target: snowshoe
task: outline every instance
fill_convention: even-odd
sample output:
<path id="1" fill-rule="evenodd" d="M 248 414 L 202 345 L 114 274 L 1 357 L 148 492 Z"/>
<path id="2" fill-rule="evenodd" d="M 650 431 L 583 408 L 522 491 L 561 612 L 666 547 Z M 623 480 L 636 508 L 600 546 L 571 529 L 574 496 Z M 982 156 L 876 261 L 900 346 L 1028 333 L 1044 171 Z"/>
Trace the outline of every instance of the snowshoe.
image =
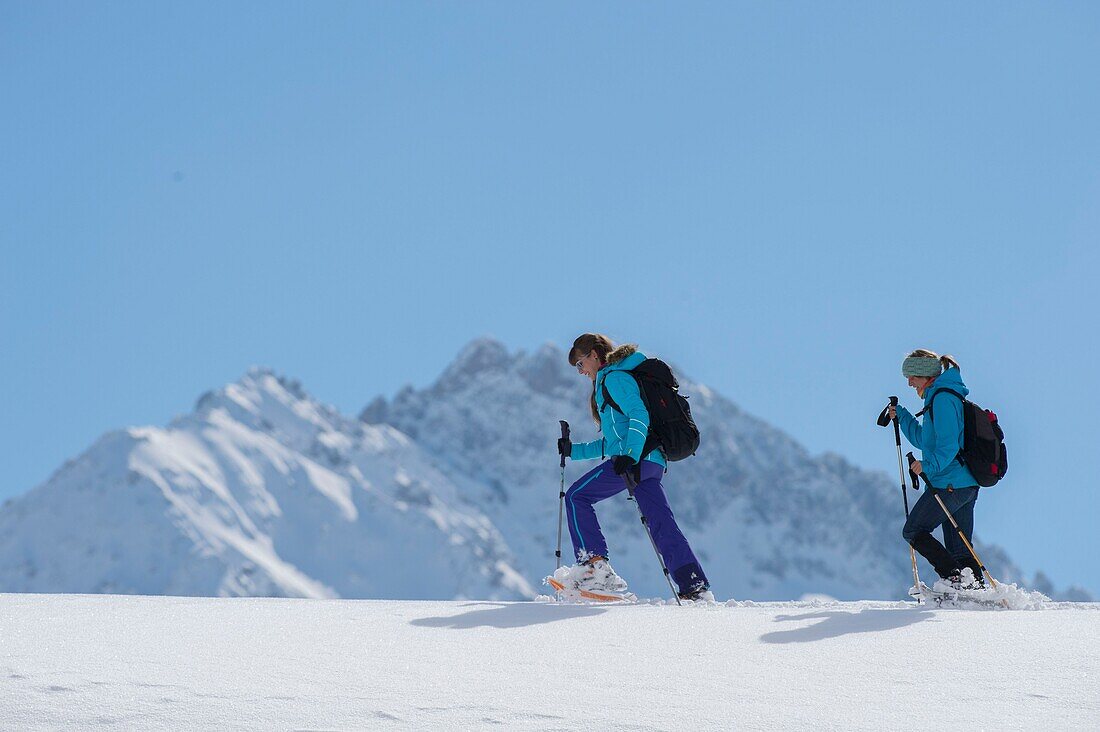
<path id="1" fill-rule="evenodd" d="M 960 582 L 950 582 L 944 579 L 937 581 L 931 589 L 922 583 L 922 598 L 940 607 L 965 609 L 970 608 L 1008 608 L 1007 603 L 1003 598 L 999 598 L 996 593 L 983 587 L 976 589 L 962 587 Z"/>
<path id="2" fill-rule="evenodd" d="M 561 599 L 570 601 L 619 602 L 635 602 L 636 596 L 626 591 L 627 583 L 615 573 L 606 559 L 598 558 L 587 563 L 568 567 L 560 567 L 552 576 L 545 578 L 544 582 L 554 588 Z"/>
<path id="3" fill-rule="evenodd" d="M 583 569 L 579 574 L 574 571 L 573 575 L 578 589 L 600 593 L 624 593 L 627 589 L 627 582 L 617 574 L 608 561 L 602 557 L 597 557 L 590 560 L 583 565 Z"/>

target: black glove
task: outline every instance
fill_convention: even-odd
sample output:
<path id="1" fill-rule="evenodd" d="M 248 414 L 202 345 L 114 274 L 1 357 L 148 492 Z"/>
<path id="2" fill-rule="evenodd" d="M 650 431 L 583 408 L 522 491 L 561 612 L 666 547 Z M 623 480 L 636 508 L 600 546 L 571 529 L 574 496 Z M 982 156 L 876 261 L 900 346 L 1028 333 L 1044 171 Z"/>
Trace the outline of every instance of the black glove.
<path id="1" fill-rule="evenodd" d="M 569 438 L 562 437 L 557 442 L 558 453 L 565 457 L 571 457 L 571 452 L 572 444 Z"/>
<path id="2" fill-rule="evenodd" d="M 641 481 L 640 467 L 634 459 L 627 455 L 617 455 L 612 458 L 612 465 L 616 474 L 622 476 L 632 490 Z"/>
<path id="3" fill-rule="evenodd" d="M 614 471 L 617 475 L 622 475 L 637 463 L 632 457 L 627 455 L 617 455 L 612 458 L 612 463 Z"/>

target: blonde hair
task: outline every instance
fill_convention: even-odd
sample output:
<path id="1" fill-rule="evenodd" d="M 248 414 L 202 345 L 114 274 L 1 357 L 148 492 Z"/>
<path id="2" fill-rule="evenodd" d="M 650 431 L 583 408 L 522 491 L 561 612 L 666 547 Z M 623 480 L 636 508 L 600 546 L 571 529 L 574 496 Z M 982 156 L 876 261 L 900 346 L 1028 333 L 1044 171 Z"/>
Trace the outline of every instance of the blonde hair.
<path id="1" fill-rule="evenodd" d="M 576 338 L 567 356 L 569 362 L 572 367 L 577 359 L 595 351 L 601 362 L 606 363 L 608 356 L 614 349 L 614 345 L 610 338 L 602 334 L 586 333 Z M 593 389 L 590 399 L 590 408 L 593 420 L 600 427 L 600 419 L 595 396 L 595 383 L 593 383 Z"/>
<path id="2" fill-rule="evenodd" d="M 953 367 L 962 369 L 952 355 L 940 355 L 932 351 L 925 349 L 917 349 L 909 353 L 907 357 L 935 358 L 939 360 L 943 371 Z"/>

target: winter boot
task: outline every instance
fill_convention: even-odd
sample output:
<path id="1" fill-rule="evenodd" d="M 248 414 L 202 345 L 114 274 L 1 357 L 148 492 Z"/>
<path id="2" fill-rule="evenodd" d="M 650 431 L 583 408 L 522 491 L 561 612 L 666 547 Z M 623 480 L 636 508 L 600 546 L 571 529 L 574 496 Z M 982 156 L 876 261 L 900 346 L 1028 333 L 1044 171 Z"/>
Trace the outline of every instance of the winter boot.
<path id="1" fill-rule="evenodd" d="M 956 593 L 961 590 L 963 585 L 960 571 L 954 570 L 947 575 L 942 577 L 935 582 L 932 589 L 936 592 L 943 593 Z"/>
<path id="2" fill-rule="evenodd" d="M 672 572 L 672 577 L 679 589 L 678 595 L 680 599 L 693 600 L 706 600 L 713 601 L 713 596 L 709 591 L 710 584 L 701 567 L 695 561 L 681 567 Z"/>
<path id="3" fill-rule="evenodd" d="M 586 561 L 584 568 L 576 579 L 576 585 L 578 589 L 593 592 L 601 592 L 622 593 L 627 590 L 627 582 L 616 573 L 605 557 L 595 556 Z"/>
<path id="4" fill-rule="evenodd" d="M 959 579 L 959 567 L 956 561 L 940 542 L 930 534 L 925 532 L 916 535 L 911 543 L 912 547 L 931 564 L 938 575 L 945 580 Z"/>
<path id="5" fill-rule="evenodd" d="M 961 568 L 960 574 L 964 585 L 968 584 L 971 586 L 966 589 L 985 589 L 985 581 L 983 573 L 980 566 L 970 557 L 967 561 L 959 560 L 959 564 Z"/>
<path id="6" fill-rule="evenodd" d="M 709 590 L 709 584 L 702 582 L 695 586 L 678 593 L 678 597 L 683 600 L 701 602 L 715 602 L 714 594 Z"/>
<path id="7" fill-rule="evenodd" d="M 969 590 L 981 590 L 985 588 L 985 584 L 979 570 L 977 572 L 968 566 L 961 569 L 959 580 L 960 589 Z"/>

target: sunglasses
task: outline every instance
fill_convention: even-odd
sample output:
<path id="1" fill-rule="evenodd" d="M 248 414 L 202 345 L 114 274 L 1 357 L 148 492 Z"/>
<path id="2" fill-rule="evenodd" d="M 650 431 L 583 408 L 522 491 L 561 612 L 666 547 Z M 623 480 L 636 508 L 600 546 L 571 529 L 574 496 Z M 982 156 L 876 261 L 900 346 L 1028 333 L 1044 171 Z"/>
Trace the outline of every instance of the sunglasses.
<path id="1" fill-rule="evenodd" d="M 572 365 L 578 370 L 578 372 L 582 371 L 584 359 L 587 357 L 583 355 L 579 360 Z"/>

